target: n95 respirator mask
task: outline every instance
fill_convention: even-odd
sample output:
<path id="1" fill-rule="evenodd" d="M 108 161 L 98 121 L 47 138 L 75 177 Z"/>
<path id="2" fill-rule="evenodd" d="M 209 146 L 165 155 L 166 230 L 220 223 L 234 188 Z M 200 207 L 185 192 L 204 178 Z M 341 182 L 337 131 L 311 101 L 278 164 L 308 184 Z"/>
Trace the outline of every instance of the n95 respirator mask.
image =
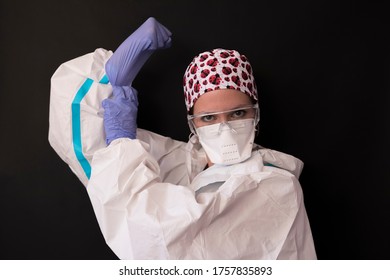
<path id="1" fill-rule="evenodd" d="M 255 134 L 255 128 L 254 119 L 250 118 L 251 119 L 244 119 L 209 125 L 196 128 L 196 134 L 198 135 L 199 141 L 206 153 L 210 161 L 215 164 L 228 165 L 239 163 L 249 158 L 251 155 Z"/>

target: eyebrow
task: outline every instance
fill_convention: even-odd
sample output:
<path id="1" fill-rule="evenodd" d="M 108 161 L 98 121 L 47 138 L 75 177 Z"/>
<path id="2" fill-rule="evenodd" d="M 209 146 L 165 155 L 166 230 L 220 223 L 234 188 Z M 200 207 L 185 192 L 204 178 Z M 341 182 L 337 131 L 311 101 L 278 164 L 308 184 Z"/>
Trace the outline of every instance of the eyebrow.
<path id="1" fill-rule="evenodd" d="M 230 111 L 234 111 L 234 110 L 243 108 L 253 106 L 253 104 L 241 104 L 236 106 L 235 106 L 230 109 L 227 109 L 219 111 L 202 111 L 195 114 L 193 115 L 201 115 L 217 113 L 221 112 Z"/>

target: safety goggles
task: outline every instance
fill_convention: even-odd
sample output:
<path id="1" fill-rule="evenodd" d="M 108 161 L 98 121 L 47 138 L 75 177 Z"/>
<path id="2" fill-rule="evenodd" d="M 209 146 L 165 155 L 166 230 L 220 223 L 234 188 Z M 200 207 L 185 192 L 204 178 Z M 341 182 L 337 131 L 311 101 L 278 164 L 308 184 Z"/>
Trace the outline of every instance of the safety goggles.
<path id="1" fill-rule="evenodd" d="M 255 105 L 250 105 L 242 107 L 229 110 L 216 112 L 206 113 L 191 115 L 187 115 L 189 126 L 192 133 L 196 134 L 196 128 L 220 123 L 227 123 L 231 121 L 246 119 L 254 119 L 254 125 L 257 125 L 259 118 L 259 111 L 258 104 L 253 104 Z"/>

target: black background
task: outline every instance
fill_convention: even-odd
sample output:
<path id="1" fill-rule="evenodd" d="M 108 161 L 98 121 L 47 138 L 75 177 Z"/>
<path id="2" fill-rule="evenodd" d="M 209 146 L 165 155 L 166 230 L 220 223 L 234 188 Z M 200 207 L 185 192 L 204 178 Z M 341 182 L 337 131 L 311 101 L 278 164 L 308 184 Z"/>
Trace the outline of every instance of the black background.
<path id="1" fill-rule="evenodd" d="M 389 143 L 390 114 L 389 81 L 390 66 L 389 47 L 389 17 L 384 3 L 377 1 L 302 1 L 272 0 L 262 1 L 232 0 L 224 1 L 100 0 L 32 1 L 0 0 L 1 62 L 0 79 L 0 259 L 113 259 L 117 258 L 106 245 L 100 232 L 86 190 L 48 144 L 50 77 L 61 63 L 101 48 L 113 50 L 149 17 L 153 16 L 173 32 L 173 47 L 154 54 L 143 67 L 134 84 L 140 93 L 139 126 L 184 141 L 188 136 L 181 85 L 183 71 L 196 53 L 216 47 L 236 49 L 247 55 L 252 64 L 259 89 L 261 112 L 261 130 L 256 142 L 264 146 L 294 155 L 306 162 L 301 181 L 319 259 L 389 259 L 390 176 Z"/>

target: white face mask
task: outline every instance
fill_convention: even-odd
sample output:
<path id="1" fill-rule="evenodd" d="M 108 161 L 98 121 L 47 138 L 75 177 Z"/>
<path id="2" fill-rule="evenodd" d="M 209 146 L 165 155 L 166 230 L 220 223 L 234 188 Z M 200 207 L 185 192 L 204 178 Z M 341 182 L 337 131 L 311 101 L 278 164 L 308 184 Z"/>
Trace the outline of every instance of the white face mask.
<path id="1" fill-rule="evenodd" d="M 255 134 L 255 130 L 254 119 L 244 119 L 242 120 L 238 120 L 199 127 L 196 130 L 200 142 L 211 162 L 215 164 L 229 165 L 241 162 L 249 158 L 251 155 Z"/>

